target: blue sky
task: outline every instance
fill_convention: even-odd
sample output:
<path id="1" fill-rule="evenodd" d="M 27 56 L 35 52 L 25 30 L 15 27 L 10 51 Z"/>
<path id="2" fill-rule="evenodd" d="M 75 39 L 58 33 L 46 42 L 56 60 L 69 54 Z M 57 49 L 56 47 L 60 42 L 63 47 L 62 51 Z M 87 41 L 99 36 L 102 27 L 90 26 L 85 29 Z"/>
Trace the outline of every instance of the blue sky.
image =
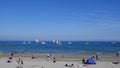
<path id="1" fill-rule="evenodd" d="M 0 40 L 34 40 L 37 38 L 41 40 L 51 40 L 55 39 L 62 40 L 67 40 L 94 41 L 120 41 L 120 0 L 0 0 Z"/>

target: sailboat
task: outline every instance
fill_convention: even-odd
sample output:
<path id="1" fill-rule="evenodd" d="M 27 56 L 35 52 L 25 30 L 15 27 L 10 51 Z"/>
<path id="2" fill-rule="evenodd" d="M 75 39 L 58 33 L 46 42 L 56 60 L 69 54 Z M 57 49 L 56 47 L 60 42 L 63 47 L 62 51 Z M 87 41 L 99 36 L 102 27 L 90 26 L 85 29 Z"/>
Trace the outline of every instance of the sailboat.
<path id="1" fill-rule="evenodd" d="M 58 40 L 57 39 L 55 43 L 58 45 L 61 45 L 61 42 Z"/>

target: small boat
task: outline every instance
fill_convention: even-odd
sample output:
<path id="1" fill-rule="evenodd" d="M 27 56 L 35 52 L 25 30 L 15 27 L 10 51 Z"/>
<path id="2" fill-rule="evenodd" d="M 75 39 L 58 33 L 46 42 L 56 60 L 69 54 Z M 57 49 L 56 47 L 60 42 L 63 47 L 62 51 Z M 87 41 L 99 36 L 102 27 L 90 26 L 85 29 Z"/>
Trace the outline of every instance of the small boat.
<path id="1" fill-rule="evenodd" d="M 88 45 L 90 43 L 86 42 L 85 44 Z"/>
<path id="2" fill-rule="evenodd" d="M 30 44 L 32 42 L 29 41 L 28 43 Z"/>
<path id="3" fill-rule="evenodd" d="M 45 44 L 47 43 L 43 41 L 43 42 L 40 43 Z"/>
<path id="4" fill-rule="evenodd" d="M 40 41 L 37 39 L 34 41 L 37 43 Z"/>
<path id="5" fill-rule="evenodd" d="M 58 40 L 53 40 L 53 44 L 54 43 L 58 45 L 61 45 L 61 42 Z"/>
<path id="6" fill-rule="evenodd" d="M 72 44 L 72 42 L 68 42 L 68 44 Z"/>
<path id="7" fill-rule="evenodd" d="M 57 41 L 55 40 L 51 41 L 54 43 Z"/>
<path id="8" fill-rule="evenodd" d="M 112 44 L 116 44 L 118 42 L 112 42 Z"/>
<path id="9" fill-rule="evenodd" d="M 26 44 L 26 42 L 22 42 L 22 44 Z"/>

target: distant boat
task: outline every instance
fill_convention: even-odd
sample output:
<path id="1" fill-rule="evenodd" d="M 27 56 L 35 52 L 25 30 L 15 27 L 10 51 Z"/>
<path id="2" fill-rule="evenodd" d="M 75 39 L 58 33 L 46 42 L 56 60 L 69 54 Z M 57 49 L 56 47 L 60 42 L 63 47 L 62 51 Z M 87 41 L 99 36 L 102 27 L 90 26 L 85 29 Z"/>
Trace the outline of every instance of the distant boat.
<path id="1" fill-rule="evenodd" d="M 26 44 L 26 42 L 22 42 L 22 44 Z"/>
<path id="2" fill-rule="evenodd" d="M 53 44 L 54 43 L 58 45 L 61 45 L 61 42 L 58 40 L 53 40 Z"/>
<path id="3" fill-rule="evenodd" d="M 88 45 L 90 43 L 86 42 L 85 44 Z"/>
<path id="4" fill-rule="evenodd" d="M 112 44 L 116 44 L 118 42 L 112 42 Z"/>
<path id="5" fill-rule="evenodd" d="M 29 41 L 28 43 L 30 44 L 32 42 Z"/>
<path id="6" fill-rule="evenodd" d="M 40 41 L 37 39 L 34 41 L 37 43 Z"/>
<path id="7" fill-rule="evenodd" d="M 47 43 L 43 41 L 43 42 L 40 43 L 45 44 Z"/>
<path id="8" fill-rule="evenodd" d="M 51 41 L 54 43 L 57 41 L 55 40 Z"/>
<path id="9" fill-rule="evenodd" d="M 57 45 L 59 43 L 61 42 L 58 40 L 56 40 Z"/>
<path id="10" fill-rule="evenodd" d="M 68 42 L 68 44 L 72 44 L 72 42 Z"/>

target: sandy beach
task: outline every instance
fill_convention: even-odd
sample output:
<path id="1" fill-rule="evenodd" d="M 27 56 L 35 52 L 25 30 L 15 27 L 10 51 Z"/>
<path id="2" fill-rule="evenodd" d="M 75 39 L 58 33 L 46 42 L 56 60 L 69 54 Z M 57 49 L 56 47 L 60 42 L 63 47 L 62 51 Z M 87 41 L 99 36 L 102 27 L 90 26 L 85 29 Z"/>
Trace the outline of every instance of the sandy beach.
<path id="1" fill-rule="evenodd" d="M 99 56 L 100 58 L 100 60 L 97 60 L 93 59 L 96 61 L 96 65 L 86 65 L 82 64 L 82 58 L 88 59 L 88 58 L 92 56 L 93 55 L 64 55 L 64 57 L 60 57 L 62 56 L 60 54 L 56 54 L 52 55 L 52 57 L 56 57 L 56 61 L 54 64 L 52 59 L 48 59 L 47 56 L 47 54 L 35 54 L 36 58 L 35 59 L 31 59 L 31 54 L 21 54 L 21 57 L 23 61 L 23 63 L 22 67 L 25 68 L 120 68 L 120 63 L 118 64 L 114 64 L 111 62 L 120 62 L 120 57 L 117 57 L 113 55 L 103 55 Z M 18 68 L 16 67 L 20 66 L 17 62 L 18 58 L 18 54 L 17 54 L 15 55 L 14 55 L 11 63 L 7 63 L 9 55 L 5 55 L 1 56 L 0 61 L 0 68 Z M 68 64 L 69 66 L 65 66 L 65 64 Z M 75 65 L 71 66 L 69 65 L 73 64 Z"/>

